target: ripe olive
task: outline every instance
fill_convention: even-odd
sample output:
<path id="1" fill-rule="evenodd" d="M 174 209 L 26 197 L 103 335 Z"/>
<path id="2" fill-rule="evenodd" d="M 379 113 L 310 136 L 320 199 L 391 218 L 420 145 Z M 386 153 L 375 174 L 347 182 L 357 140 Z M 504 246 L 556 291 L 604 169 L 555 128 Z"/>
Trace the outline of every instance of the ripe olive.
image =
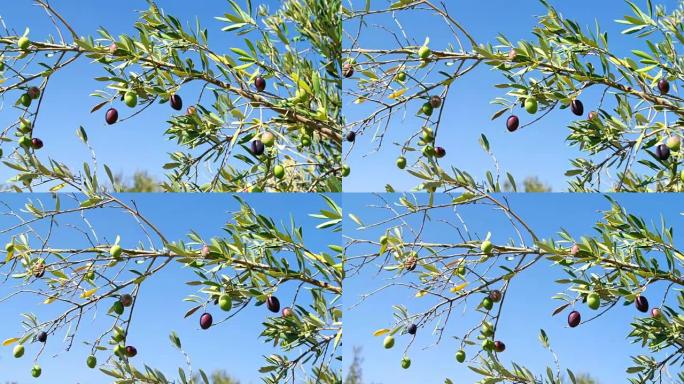
<path id="1" fill-rule="evenodd" d="M 572 113 L 578 116 L 582 116 L 584 113 L 584 108 L 583 103 L 579 100 L 573 100 L 571 103 L 571 109 Z"/>
<path id="2" fill-rule="evenodd" d="M 519 127 L 520 122 L 518 117 L 514 115 L 511 115 L 507 120 L 507 124 L 506 124 L 508 132 L 512 132 L 516 131 Z"/>
<path id="3" fill-rule="evenodd" d="M 658 81 L 658 88 L 661 94 L 663 95 L 668 94 L 670 90 L 670 86 L 669 82 L 665 79 L 664 78 Z"/>
<path id="4" fill-rule="evenodd" d="M 356 137 L 356 133 L 353 131 L 349 131 L 346 137 L 346 140 L 349 142 L 354 142 Z"/>
<path id="5" fill-rule="evenodd" d="M 573 328 L 578 326 L 580 324 L 581 320 L 581 316 L 579 312 L 577 311 L 573 311 L 569 313 L 568 318 L 568 325 Z"/>
<path id="6" fill-rule="evenodd" d="M 501 301 L 502 297 L 502 295 L 501 291 L 497 290 L 494 290 L 490 292 L 488 297 L 491 301 L 496 303 Z"/>
<path id="7" fill-rule="evenodd" d="M 126 346 L 125 350 L 128 357 L 133 357 L 137 355 L 137 349 L 133 346 Z"/>
<path id="8" fill-rule="evenodd" d="M 406 330 L 408 334 L 415 335 L 417 331 L 417 325 L 415 324 L 410 324 L 407 328 Z"/>
<path id="9" fill-rule="evenodd" d="M 255 156 L 259 156 L 263 154 L 264 152 L 264 143 L 260 140 L 256 140 L 252 141 L 251 146 L 251 151 Z"/>
<path id="10" fill-rule="evenodd" d="M 494 349 L 495 351 L 500 353 L 505 351 L 506 347 L 504 343 L 500 341 L 495 341 L 494 344 Z"/>
<path id="11" fill-rule="evenodd" d="M 37 335 L 37 340 L 42 343 L 44 343 L 47 341 L 48 335 L 44 330 Z"/>
<path id="12" fill-rule="evenodd" d="M 442 103 L 442 99 L 440 96 L 434 95 L 432 97 L 431 95 L 429 102 L 432 107 L 436 109 L 437 108 L 441 107 Z"/>
<path id="13" fill-rule="evenodd" d="M 105 118 L 106 122 L 110 125 L 115 124 L 118 120 L 118 111 L 114 108 L 110 108 L 106 113 Z"/>
<path id="14" fill-rule="evenodd" d="M 639 311 L 644 313 L 648 311 L 649 305 L 647 298 L 643 296 L 640 295 L 636 297 L 635 301 L 635 305 L 638 311 Z"/>
<path id="15" fill-rule="evenodd" d="M 170 97 L 170 104 L 173 109 L 179 111 L 182 109 L 183 101 L 182 103 L 182 98 L 178 95 L 175 94 Z"/>
<path id="16" fill-rule="evenodd" d="M 656 148 L 656 154 L 657 158 L 663 161 L 666 161 L 670 156 L 670 148 L 665 144 L 659 144 Z"/>
<path id="17" fill-rule="evenodd" d="M 200 317 L 200 321 L 199 321 L 201 329 L 205 330 L 211 327 L 211 326 L 213 322 L 213 318 L 211 314 L 207 313 L 203 313 Z"/>
<path id="18" fill-rule="evenodd" d="M 132 295 L 128 294 L 123 294 L 119 299 L 119 300 L 124 307 L 130 307 L 132 304 L 133 303 L 133 299 Z"/>
<path id="19" fill-rule="evenodd" d="M 284 307 L 282 311 L 282 317 L 288 317 L 293 315 L 294 314 L 293 310 L 289 307 Z"/>
<path id="20" fill-rule="evenodd" d="M 274 296 L 269 296 L 266 301 L 267 307 L 270 311 L 274 313 L 278 313 L 280 310 L 280 303 L 278 298 Z"/>
<path id="21" fill-rule="evenodd" d="M 256 77 L 254 81 L 254 85 L 258 92 L 261 92 L 265 90 L 266 86 L 266 81 L 263 77 L 259 76 L 257 77 Z"/>
<path id="22" fill-rule="evenodd" d="M 42 148 L 43 148 L 44 144 L 42 140 L 39 138 L 34 138 L 31 140 L 31 144 L 34 149 L 38 150 Z"/>

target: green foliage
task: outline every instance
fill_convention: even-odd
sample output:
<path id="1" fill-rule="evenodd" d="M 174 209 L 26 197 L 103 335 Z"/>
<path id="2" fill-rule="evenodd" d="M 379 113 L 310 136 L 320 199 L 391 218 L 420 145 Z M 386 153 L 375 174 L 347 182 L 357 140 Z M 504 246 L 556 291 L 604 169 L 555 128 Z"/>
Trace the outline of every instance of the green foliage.
<path id="1" fill-rule="evenodd" d="M 401 152 L 398 156 L 416 158 L 406 170 L 420 182 L 417 189 L 431 192 L 439 188 L 447 190 L 468 186 L 493 191 L 501 191 L 504 177 L 509 189 L 515 189 L 513 176 L 502 171 L 486 136 L 481 136 L 480 145 L 492 159 L 495 168 L 478 180 L 463 170 L 456 169 L 433 157 L 425 149 L 439 141 L 440 131 L 454 125 L 439 113 L 424 113 L 425 102 L 437 95 L 441 100 L 442 109 L 449 106 L 449 97 L 460 77 L 469 75 L 477 66 L 489 66 L 505 78 L 505 82 L 491 86 L 509 91 L 503 96 L 492 101 L 502 107 L 492 118 L 508 117 L 525 107 L 519 123 L 509 127 L 511 131 L 524 127 L 531 129 L 552 112 L 579 115 L 568 127 L 567 143 L 581 152 L 581 157 L 570 160 L 570 169 L 565 173 L 571 191 L 681 191 L 684 187 L 681 170 L 682 154 L 679 148 L 671 149 L 669 156 L 657 154 L 656 148 L 672 138 L 680 138 L 684 111 L 676 82 L 684 77 L 677 46 L 684 40 L 681 30 L 682 10 L 680 6 L 668 13 L 665 8 L 648 1 L 643 9 L 627 1 L 633 13 L 617 21 L 626 27 L 622 39 L 629 39 L 643 49 L 633 49 L 630 56 L 623 57 L 611 49 L 608 35 L 600 26 L 587 30 L 558 12 L 549 1 L 541 0 L 548 13 L 540 17 L 530 39 L 512 43 L 503 33 L 493 43 L 477 42 L 457 18 L 455 8 L 424 2 L 399 1 L 390 6 L 360 1 L 351 2 L 350 8 L 344 10 L 344 22 L 349 34 L 358 37 L 343 52 L 354 64 L 356 74 L 344 91 L 356 101 L 349 110 L 358 110 L 362 117 L 347 124 L 347 129 L 365 137 L 372 136 L 380 149 L 388 132 L 401 124 L 396 121 L 414 112 L 418 122 L 398 144 Z M 431 46 L 429 36 L 422 47 L 415 46 L 401 23 L 418 13 L 439 23 L 445 23 L 452 35 L 445 47 Z M 388 33 L 387 45 L 375 47 L 362 46 L 365 34 Z M 599 104 L 580 108 L 578 102 L 587 95 L 600 99 Z M 429 141 L 420 136 L 426 128 L 435 133 Z M 393 24 L 387 25 L 377 19 L 386 20 L 391 11 Z M 419 52 L 429 45 L 430 53 L 423 57 Z M 361 135 L 374 130 L 375 135 Z"/>
<path id="2" fill-rule="evenodd" d="M 11 227 L 12 241 L 5 247 L 6 255 L 0 267 L 22 291 L 33 292 L 38 300 L 63 314 L 43 320 L 29 312 L 23 314 L 23 333 L 5 341 L 5 345 L 27 344 L 27 353 L 34 353 L 37 362 L 44 353 L 35 337 L 41 332 L 62 333 L 68 345 L 78 338 L 79 324 L 88 316 L 107 316 L 112 324 L 93 340 L 84 340 L 98 360 L 105 363 L 100 370 L 120 383 L 144 382 L 152 384 L 185 383 L 195 372 L 179 370 L 180 381 L 170 381 L 164 373 L 151 367 L 136 368 L 134 362 L 144 357 L 143 353 L 132 361 L 123 352 L 129 329 L 135 326 L 136 302 L 145 283 L 163 270 L 175 268 L 191 271 L 194 278 L 181 283 L 196 288 L 196 292 L 182 299 L 189 307 L 185 315 L 188 321 L 196 321 L 203 311 L 229 319 L 238 316 L 247 305 L 258 305 L 265 311 L 260 340 L 273 345 L 277 352 L 266 357 L 261 371 L 263 383 L 303 382 L 341 384 L 341 371 L 339 367 L 342 327 L 341 295 L 343 274 L 341 244 L 335 242 L 322 249 L 312 248 L 307 238 L 327 232 L 337 233 L 341 231 L 342 210 L 331 197 L 321 196 L 322 208 L 312 215 L 320 224 L 310 228 L 300 225 L 293 220 L 284 225 L 256 211 L 241 197 L 236 195 L 240 208 L 228 218 L 220 236 L 205 240 L 192 231 L 185 240 L 171 241 L 133 202 L 126 203 L 111 195 L 105 193 L 93 196 L 74 195 L 75 207 L 63 208 L 61 195 L 55 194 L 53 202 L 31 201 L 26 204 L 23 211 L 10 211 L 9 205 L 5 213 L 19 219 L 19 224 Z M 122 212 L 139 225 L 144 236 L 135 247 L 124 246 L 118 237 L 111 243 L 101 242 L 97 227 L 90 224 L 87 214 L 97 208 L 111 208 L 109 212 Z M 32 229 L 43 221 L 55 226 L 73 217 L 82 218 L 87 247 L 79 246 L 54 247 L 58 235 L 48 228 L 43 234 Z M 284 310 L 271 317 L 263 304 L 267 298 L 279 296 Z M 170 338 L 173 346 L 185 355 L 179 336 L 174 333 Z M 232 305 L 221 310 L 218 306 L 219 297 L 230 300 Z M 192 384 L 209 383 L 202 372 Z M 110 253 L 111 248 L 121 249 Z M 280 292 L 297 292 L 292 295 Z"/>
<path id="3" fill-rule="evenodd" d="M 377 292 L 373 286 L 367 288 L 374 295 L 361 295 L 361 301 L 390 289 L 406 290 L 420 302 L 419 306 L 400 302 L 393 305 L 394 319 L 391 324 L 380 325 L 374 335 L 380 344 L 382 338 L 410 338 L 408 327 L 414 323 L 419 329 L 434 328 L 435 343 L 452 338 L 458 343 L 453 348 L 466 351 L 468 367 L 482 377 L 481 383 L 507 382 L 541 384 L 592 382 L 590 378 L 577 376 L 570 370 L 561 369 L 562 356 L 556 356 L 550 339 L 543 329 L 538 340 L 557 364 L 537 374 L 525 366 L 526 362 L 510 362 L 494 351 L 498 325 L 506 322 L 505 298 L 512 284 L 534 266 L 542 264 L 545 269 L 563 271 L 567 276 L 556 281 L 562 291 L 552 298 L 561 302 L 551 316 L 559 316 L 574 310 L 594 312 L 583 320 L 601 321 L 601 317 L 619 305 L 630 305 L 635 312 L 627 339 L 642 347 L 643 353 L 633 357 L 627 372 L 632 383 L 659 383 L 666 379 L 668 369 L 680 369 L 682 356 L 684 299 L 682 274 L 684 254 L 675 241 L 673 228 L 661 221 L 658 225 L 648 225 L 646 220 L 631 214 L 608 196 L 609 209 L 603 211 L 603 218 L 594 224 L 591 236 L 576 239 L 562 229 L 556 238 L 542 240 L 537 231 L 548 233 L 549 228 L 537 229 L 529 225 L 507 198 L 472 188 L 467 194 L 451 196 L 404 195 L 397 199 L 381 198 L 382 203 L 374 206 L 386 213 L 366 224 L 361 214 L 349 213 L 350 225 L 356 224 L 357 233 L 348 239 L 345 268 L 348 279 L 370 268 L 383 282 L 383 288 Z M 443 214 L 457 212 L 464 205 L 475 209 L 493 209 L 511 223 L 511 232 L 517 235 L 507 240 L 469 231 L 469 223 L 462 218 L 444 221 Z M 460 323 L 455 335 L 447 323 L 455 321 L 451 315 L 456 311 L 469 311 L 476 314 L 477 322 Z M 450 236 L 448 240 L 434 238 L 434 227 L 440 225 L 457 228 L 456 237 Z M 587 299 L 590 295 L 599 297 L 598 308 L 591 309 Z M 371 230 L 384 233 L 379 239 L 363 236 Z M 413 358 L 421 358 L 410 342 L 404 353 L 417 353 Z M 644 309 L 634 302 L 645 298 L 649 300 Z M 414 313 L 408 308 L 423 308 Z"/>
<path id="4" fill-rule="evenodd" d="M 101 68 L 103 75 L 95 78 L 104 87 L 92 94 L 99 100 L 91 110 L 96 113 L 105 107 L 120 107 L 119 98 L 134 108 L 131 114 L 120 111 L 119 115 L 131 119 L 155 103 L 178 105 L 168 102 L 173 97 L 181 97 L 188 108 L 185 113 L 172 115 L 166 122 L 165 138 L 175 141 L 181 149 L 170 154 L 170 160 L 165 166 L 167 181 L 159 186 L 168 191 L 341 191 L 341 146 L 340 55 L 341 25 L 338 13 L 341 1 L 286 0 L 273 11 L 264 3 L 253 9 L 251 2 L 227 1 L 225 13 L 216 18 L 225 25 L 221 32 L 232 34 L 237 45 L 226 50 L 211 45 L 208 30 L 199 22 L 189 27 L 151 1 L 135 25 L 136 34 L 114 36 L 104 27 L 97 31 L 97 37 L 77 34 L 69 23 L 46 0 L 36 0 L 57 23 L 64 40 L 32 41 L 28 48 L 18 51 L 12 48 L 20 37 L 0 34 L 0 48 L 4 72 L 0 72 L 0 95 L 7 97 L 23 96 L 32 85 L 42 89 L 38 102 L 15 106 L 20 115 L 2 138 L 6 145 L 12 145 L 3 163 L 17 173 L 12 182 L 18 191 L 45 184 L 56 190 L 77 184 L 89 186 L 92 190 L 107 189 L 96 180 L 98 172 L 105 172 L 111 184 L 116 184 L 108 166 L 93 170 L 85 162 L 82 171 L 70 169 L 58 159 L 46 159 L 29 146 L 16 145 L 20 140 L 39 135 L 45 124 L 38 119 L 40 101 L 51 91 L 47 81 L 73 62 L 88 60 Z M 251 143 L 265 134 L 273 134 L 276 142 L 261 154 L 252 152 Z M 277 163 L 285 168 L 285 178 L 274 178 L 271 171 Z M 253 85 L 258 77 L 265 79 L 267 86 L 262 92 Z M 88 145 L 87 129 L 80 127 L 76 133 Z M 201 92 L 190 91 L 190 83 L 201 85 Z M 202 168 L 212 169 L 207 174 Z"/>

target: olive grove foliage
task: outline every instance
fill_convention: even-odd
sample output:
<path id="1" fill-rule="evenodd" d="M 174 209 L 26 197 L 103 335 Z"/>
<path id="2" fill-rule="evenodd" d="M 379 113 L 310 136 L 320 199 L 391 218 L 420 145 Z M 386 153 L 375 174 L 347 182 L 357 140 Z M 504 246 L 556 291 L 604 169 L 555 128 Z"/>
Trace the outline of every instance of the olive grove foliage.
<path id="1" fill-rule="evenodd" d="M 208 31 L 198 19 L 194 25 L 185 25 L 177 18 L 164 12 L 160 4 L 149 0 L 149 9 L 140 13 L 134 34 L 114 36 L 104 27 L 96 31 L 78 31 L 46 0 L 35 0 L 54 25 L 56 35 L 44 41 L 32 41 L 29 26 L 13 26 L 0 32 L 0 95 L 7 105 L 2 113 L 16 113 L 16 122 L 3 129 L 4 165 L 17 172 L 12 184 L 18 190 L 30 190 L 38 186 L 47 186 L 54 190 L 74 184 L 118 190 L 108 165 L 103 166 L 110 188 L 97 183 L 102 170 L 95 162 L 96 147 L 92 159 L 84 159 L 83 169 L 70 169 L 59 158 L 47 159 L 40 155 L 41 142 L 36 143 L 42 129 L 55 129 L 39 119 L 42 99 L 51 92 L 50 79 L 72 63 L 86 61 L 101 68 L 102 75 L 94 79 L 102 83 L 102 89 L 93 91 L 93 113 L 103 114 L 102 121 L 111 124 L 134 118 L 155 103 L 169 103 L 169 119 L 158 123 L 167 126 L 165 137 L 178 143 L 179 150 L 170 154 L 170 160 L 165 166 L 167 180 L 160 186 L 169 191 L 339 191 L 341 187 L 341 112 L 340 89 L 341 26 L 339 14 L 340 0 L 287 0 L 277 4 L 253 4 L 251 0 L 225 2 L 225 13 L 215 17 L 226 25 L 219 31 Z M 211 45 L 210 32 L 232 34 L 236 46 L 224 48 Z M 87 145 L 89 128 L 73 127 L 82 141 Z"/>
<path id="2" fill-rule="evenodd" d="M 449 165 L 440 149 L 440 131 L 453 124 L 443 118 L 443 109 L 450 107 L 449 96 L 458 80 L 480 66 L 488 66 L 506 81 L 490 85 L 508 92 L 492 101 L 502 107 L 494 116 L 501 128 L 514 132 L 521 128 L 532 129 L 550 113 L 566 113 L 577 119 L 567 129 L 567 143 L 578 150 L 582 156 L 571 160 L 566 174 L 570 191 L 681 191 L 684 187 L 680 146 L 683 110 L 677 82 L 684 77 L 680 52 L 684 37 L 682 30 L 683 7 L 668 11 L 655 0 L 627 1 L 633 12 L 617 21 L 625 26 L 622 36 L 610 39 L 633 39 L 636 48 L 626 58 L 613 52 L 608 35 L 598 26 L 588 29 L 560 14 L 549 0 L 539 0 L 547 10 L 532 31 L 534 39 L 512 43 L 502 31 L 496 42 L 482 42 L 468 32 L 469 20 L 458 20 L 455 3 L 424 0 L 407 0 L 380 2 L 353 0 L 343 10 L 345 40 L 344 59 L 354 70 L 344 87 L 345 98 L 352 100 L 345 109 L 363 117 L 346 123 L 346 130 L 374 141 L 378 150 L 389 143 L 383 140 L 389 130 L 399 128 L 406 115 L 415 115 L 423 124 L 409 130 L 403 142 L 397 142 L 397 165 L 417 178 L 420 190 L 452 189 L 464 186 L 476 186 L 491 191 L 503 191 L 503 182 L 515 183 L 513 176 L 504 172 L 494 157 L 496 150 L 483 133 L 479 144 L 492 157 L 493 169 L 481 179 Z M 406 33 L 402 24 L 418 13 L 427 14 L 437 23 L 445 23 L 452 35 L 448 46 L 431 46 L 429 38 L 418 42 Z M 363 46 L 363 37 L 375 33 L 387 34 L 386 45 L 378 47 Z M 601 102 L 596 105 L 582 104 L 584 95 L 594 95 Z"/>
<path id="3" fill-rule="evenodd" d="M 193 287 L 196 292 L 182 299 L 187 307 L 186 318 L 207 331 L 239 321 L 240 312 L 248 306 L 257 305 L 264 311 L 264 320 L 259 342 L 272 343 L 277 352 L 264 358 L 264 365 L 260 370 L 263 383 L 341 383 L 340 351 L 342 330 L 342 313 L 340 308 L 342 269 L 340 242 L 323 249 L 314 249 L 306 239 L 324 232 L 340 232 L 342 213 L 335 201 L 326 196 L 315 199 L 321 209 L 311 215 L 321 221 L 315 228 L 303 227 L 296 222 L 282 223 L 257 212 L 236 194 L 240 208 L 227 218 L 222 235 L 209 239 L 191 231 L 185 239 L 170 239 L 132 202 L 104 193 L 95 205 L 82 194 L 55 194 L 50 198 L 30 199 L 21 210 L 4 203 L 4 213 L 16 221 L 0 231 L 12 239 L 6 246 L 0 269 L 6 289 L 14 290 L 3 301 L 19 295 L 43 304 L 51 315 L 41 318 L 30 312 L 22 314 L 23 331 L 6 339 L 4 345 L 32 356 L 38 367 L 47 345 L 64 342 L 64 353 L 68 353 L 72 343 L 84 343 L 92 348 L 90 357 L 83 356 L 83 367 L 98 368 L 116 383 L 208 383 L 207 374 L 190 369 L 190 357 L 183 351 L 180 337 L 173 332 L 170 337 L 173 346 L 187 357 L 188 368 L 179 367 L 177 380 L 152 367 L 139 365 L 145 358 L 145 351 L 129 350 L 136 342 L 128 338 L 129 330 L 136 326 L 136 314 L 145 309 L 135 307 L 145 283 L 163 270 L 174 269 L 190 271 L 194 278 L 177 283 Z M 112 215 L 123 215 L 144 234 L 138 239 L 106 239 L 89 217 L 94 210 Z M 85 322 L 103 316 L 110 325 L 98 331 L 99 337 L 90 340 L 78 334 Z M 56 228 L 69 227 L 84 239 L 77 245 L 52 245 L 60 241 Z M 273 299 L 280 299 L 277 306 L 272 305 Z M 212 316 L 207 323 L 207 313 Z"/>
<path id="4" fill-rule="evenodd" d="M 568 277 L 557 280 L 560 292 L 552 298 L 560 303 L 550 316 L 557 316 L 557 321 L 564 322 L 567 314 L 569 327 L 581 326 L 588 321 L 600 322 L 603 315 L 618 305 L 628 305 L 635 310 L 627 340 L 642 347 L 643 353 L 633 357 L 628 372 L 631 383 L 683 382 L 684 374 L 681 369 L 684 347 L 684 300 L 682 275 L 684 251 L 676 246 L 672 228 L 664 222 L 654 225 L 647 224 L 652 220 L 659 222 L 659 217 L 640 218 L 630 214 L 608 196 L 602 219 L 586 229 L 591 236 L 576 238 L 562 229 L 555 238 L 541 239 L 536 228 L 530 227 L 504 195 L 493 195 L 481 190 L 472 190 L 462 195 L 434 197 L 423 195 L 381 195 L 371 208 L 385 212 L 371 222 L 365 222 L 363 213 L 351 211 L 349 225 L 357 229 L 348 233 L 349 238 L 345 246 L 345 271 L 348 281 L 368 270 L 378 274 L 375 280 L 382 280 L 382 286 L 366 288 L 368 293 L 354 300 L 359 303 L 390 290 L 405 290 L 415 295 L 416 304 L 394 303 L 394 321 L 390 324 L 379 324 L 374 336 L 384 338 L 384 347 L 404 348 L 403 368 L 410 369 L 410 358 L 421 359 L 420 347 L 415 341 L 416 333 L 431 334 L 433 348 L 452 348 L 457 362 L 463 363 L 483 378 L 480 383 L 577 383 L 582 375 L 562 368 L 563 356 L 557 356 L 545 331 L 540 330 L 539 341 L 549 352 L 550 365 L 545 372 L 533 372 L 524 365 L 538 361 L 504 362 L 499 358 L 505 356 L 505 341 L 497 337 L 499 324 L 508 322 L 504 309 L 510 285 L 535 265 L 557 270 Z M 466 207 L 472 211 L 493 210 L 508 222 L 515 237 L 495 244 L 490 233 L 473 233 L 460 211 Z M 454 230 L 443 240 L 434 236 L 436 225 Z M 457 319 L 458 312 L 472 313 L 467 319 Z M 444 378 L 447 384 L 458 382 L 457 378 Z M 425 308 L 412 313 L 408 307 Z"/>

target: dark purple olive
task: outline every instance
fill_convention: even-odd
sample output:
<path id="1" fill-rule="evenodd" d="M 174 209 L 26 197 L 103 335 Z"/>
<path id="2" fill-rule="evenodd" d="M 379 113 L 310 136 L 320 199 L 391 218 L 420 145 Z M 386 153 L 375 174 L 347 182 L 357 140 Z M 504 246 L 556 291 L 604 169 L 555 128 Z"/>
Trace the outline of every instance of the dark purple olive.
<path id="1" fill-rule="evenodd" d="M 137 349 L 133 346 L 126 346 L 126 355 L 129 357 L 133 357 L 137 355 Z"/>
<path id="2" fill-rule="evenodd" d="M 213 323 L 213 319 L 212 315 L 208 313 L 205 313 L 200 316 L 200 327 L 205 330 L 211 327 L 212 323 Z"/>
<path id="3" fill-rule="evenodd" d="M 254 85 L 258 92 L 261 92 L 265 90 L 266 86 L 266 81 L 263 77 L 259 76 L 260 77 L 256 77 L 254 81 Z"/>
<path id="4" fill-rule="evenodd" d="M 643 296 L 637 296 L 635 300 L 635 305 L 638 311 L 645 313 L 647 312 L 649 308 L 649 304 L 647 298 Z"/>
<path id="5" fill-rule="evenodd" d="M 350 63 L 345 63 L 343 66 L 342 72 L 344 77 L 346 78 L 350 78 L 354 73 L 354 68 L 352 64 Z"/>
<path id="6" fill-rule="evenodd" d="M 106 113 L 106 120 L 107 124 L 111 125 L 117 122 L 118 120 L 118 111 L 114 108 L 110 108 Z"/>
<path id="7" fill-rule="evenodd" d="M 43 331 L 38 334 L 37 339 L 39 342 L 44 343 L 46 342 L 48 335 L 47 333 Z"/>
<path id="8" fill-rule="evenodd" d="M 436 109 L 437 108 L 441 107 L 442 103 L 442 98 L 439 96 L 435 95 L 431 97 L 430 98 L 429 102 L 432 107 Z"/>
<path id="9" fill-rule="evenodd" d="M 669 147 L 665 144 L 661 144 L 656 147 L 656 154 L 657 158 L 663 161 L 667 160 L 670 156 L 670 151 Z"/>
<path id="10" fill-rule="evenodd" d="M 518 117 L 514 115 L 508 118 L 507 123 L 507 128 L 509 132 L 513 132 L 517 130 L 519 127 L 520 122 Z"/>
<path id="11" fill-rule="evenodd" d="M 410 324 L 407 328 L 407 333 L 413 335 L 415 335 L 417 331 L 417 325 L 415 324 Z"/>
<path id="12" fill-rule="evenodd" d="M 503 342 L 499 341 L 495 341 L 494 344 L 494 350 L 499 353 L 505 351 L 506 347 L 506 346 Z"/>
<path id="13" fill-rule="evenodd" d="M 356 137 L 356 133 L 354 131 L 349 131 L 346 137 L 346 140 L 349 142 L 354 142 Z"/>
<path id="14" fill-rule="evenodd" d="M 267 306 L 270 311 L 274 313 L 278 313 L 280 310 L 280 303 L 277 297 L 273 296 L 269 296 L 267 299 Z"/>
<path id="15" fill-rule="evenodd" d="M 577 311 L 573 311 L 569 313 L 568 318 L 568 325 L 573 328 L 578 326 L 580 324 L 581 320 L 581 316 L 579 312 Z"/>
<path id="16" fill-rule="evenodd" d="M 492 302 L 500 302 L 502 298 L 502 294 L 501 291 L 497 290 L 494 290 L 489 293 L 489 297 Z"/>
<path id="17" fill-rule="evenodd" d="M 179 111 L 181 110 L 183 105 L 182 99 L 180 96 L 173 94 L 170 98 L 170 104 L 173 109 Z"/>
<path id="18" fill-rule="evenodd" d="M 38 99 L 40 96 L 41 92 L 39 88 L 37 87 L 30 87 L 27 92 L 27 93 L 31 99 Z"/>
<path id="19" fill-rule="evenodd" d="M 571 107 L 572 113 L 578 116 L 582 116 L 584 113 L 584 108 L 583 103 L 579 100 L 573 100 L 571 103 Z"/>
<path id="20" fill-rule="evenodd" d="M 439 158 L 443 158 L 446 154 L 446 152 L 444 148 L 439 146 L 437 147 L 435 147 L 434 152 L 436 157 Z"/>
<path id="21" fill-rule="evenodd" d="M 251 146 L 251 151 L 255 156 L 259 156 L 263 154 L 264 152 L 264 143 L 260 140 L 256 140 L 252 141 Z"/>
<path id="22" fill-rule="evenodd" d="M 43 141 L 41 139 L 37 138 L 33 138 L 32 141 L 32 147 L 37 150 L 42 148 L 44 145 Z"/>
<path id="23" fill-rule="evenodd" d="M 665 79 L 661 79 L 658 83 L 658 88 L 661 94 L 663 95 L 668 94 L 670 90 L 670 86 L 669 82 Z"/>

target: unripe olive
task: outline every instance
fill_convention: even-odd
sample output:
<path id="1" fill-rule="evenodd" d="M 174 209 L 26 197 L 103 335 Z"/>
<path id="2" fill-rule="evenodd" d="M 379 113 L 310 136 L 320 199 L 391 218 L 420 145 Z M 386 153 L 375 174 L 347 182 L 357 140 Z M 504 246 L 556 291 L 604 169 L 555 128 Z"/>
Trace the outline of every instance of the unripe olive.
<path id="1" fill-rule="evenodd" d="M 24 344 L 17 344 L 13 349 L 13 356 L 16 358 L 20 358 L 24 355 L 25 349 L 23 345 Z"/>
<path id="2" fill-rule="evenodd" d="M 427 102 L 422 105 L 421 110 L 422 113 L 429 117 L 430 116 L 433 114 L 433 110 L 434 110 L 432 106 L 429 102 Z"/>
<path id="3" fill-rule="evenodd" d="M 429 58 L 431 54 L 431 50 L 427 46 L 423 45 L 425 46 L 421 46 L 418 51 L 418 54 L 421 59 L 425 59 Z"/>
<path id="4" fill-rule="evenodd" d="M 27 36 L 23 36 L 17 41 L 17 45 L 19 49 L 23 50 L 27 50 L 30 46 L 30 41 Z"/>
<path id="5" fill-rule="evenodd" d="M 486 240 L 482 242 L 480 248 L 483 253 L 487 255 L 491 255 L 493 249 L 493 245 L 490 240 Z"/>
<path id="6" fill-rule="evenodd" d="M 599 308 L 600 306 L 600 297 L 597 293 L 593 292 L 587 296 L 587 304 L 590 309 L 595 310 Z"/>
<path id="7" fill-rule="evenodd" d="M 680 149 L 681 145 L 681 140 L 679 136 L 673 136 L 669 137 L 666 143 L 667 147 L 674 151 L 678 151 Z"/>
<path id="8" fill-rule="evenodd" d="M 651 311 L 651 316 L 654 318 L 660 318 L 662 315 L 662 313 L 660 309 L 658 308 L 653 308 Z"/>
<path id="9" fill-rule="evenodd" d="M 493 340 L 489 339 L 485 339 L 482 343 L 482 349 L 486 351 L 492 351 L 494 348 L 494 344 Z"/>
<path id="10" fill-rule="evenodd" d="M 386 336 L 383 342 L 383 345 L 385 349 L 390 349 L 394 346 L 395 342 L 393 336 L 389 335 L 387 336 Z"/>
<path id="11" fill-rule="evenodd" d="M 282 179 L 284 177 L 285 173 L 284 167 L 281 165 L 276 165 L 273 170 L 273 172 L 274 176 L 278 179 Z"/>
<path id="12" fill-rule="evenodd" d="M 21 147 L 27 148 L 31 148 L 33 144 L 32 145 L 32 140 L 27 136 L 22 136 L 19 140 L 18 142 Z"/>
<path id="13" fill-rule="evenodd" d="M 20 97 L 19 101 L 21 105 L 27 108 L 30 107 L 32 100 L 30 96 L 26 93 Z"/>
<path id="14" fill-rule="evenodd" d="M 124 357 L 126 353 L 126 350 L 124 346 L 120 344 L 118 344 L 114 347 L 113 351 L 114 355 L 121 357 Z"/>
<path id="15" fill-rule="evenodd" d="M 267 131 L 261 134 L 260 138 L 262 142 L 266 147 L 270 147 L 274 145 L 275 141 L 275 137 L 273 133 Z"/>
<path id="16" fill-rule="evenodd" d="M 137 95 L 134 91 L 129 91 L 125 93 L 124 98 L 124 102 L 127 106 L 132 108 L 136 106 L 138 101 Z"/>
<path id="17" fill-rule="evenodd" d="M 491 310 L 493 307 L 493 303 L 488 297 L 484 299 L 483 299 L 481 304 L 483 308 L 484 308 L 487 310 Z"/>
<path id="18" fill-rule="evenodd" d="M 116 244 L 114 244 L 110 249 L 110 254 L 113 258 L 117 258 L 121 257 L 122 253 L 122 249 L 120 245 Z"/>
<path id="19" fill-rule="evenodd" d="M 86 360 L 86 363 L 89 368 L 94 369 L 97 364 L 97 358 L 93 355 L 89 355 Z"/>
<path id="20" fill-rule="evenodd" d="M 529 114 L 533 114 L 537 113 L 538 109 L 538 103 L 535 97 L 528 97 L 525 101 L 525 109 Z"/>
<path id="21" fill-rule="evenodd" d="M 345 165 L 342 166 L 342 177 L 346 177 L 350 175 L 351 170 L 349 166 L 345 164 Z"/>
<path id="22" fill-rule="evenodd" d="M 224 311 L 230 311 L 232 308 L 232 300 L 230 296 L 225 294 L 219 297 L 219 299 L 218 303 L 220 308 Z"/>
<path id="23" fill-rule="evenodd" d="M 400 157 L 396 160 L 396 164 L 399 169 L 403 169 L 405 168 L 407 163 L 406 158 L 402 156 L 403 157 Z M 683 174 L 684 176 L 684 171 Z"/>
<path id="24" fill-rule="evenodd" d="M 405 72 L 399 72 L 396 77 L 396 79 L 400 82 L 404 82 L 406 80 L 407 76 Z"/>
<path id="25" fill-rule="evenodd" d="M 294 314 L 293 310 L 289 307 L 284 307 L 282 311 L 282 317 L 288 317 L 293 315 Z"/>
<path id="26" fill-rule="evenodd" d="M 456 362 L 462 363 L 464 362 L 466 358 L 466 354 L 464 350 L 460 350 L 456 352 L 455 359 L 458 361 Z"/>
<path id="27" fill-rule="evenodd" d="M 410 367 L 411 363 L 411 362 L 410 358 L 406 357 L 403 357 L 401 361 L 401 366 L 403 369 L 407 369 Z"/>
<path id="28" fill-rule="evenodd" d="M 42 370 L 40 366 L 36 364 L 32 367 L 31 372 L 32 377 L 37 378 L 41 376 Z"/>
<path id="29" fill-rule="evenodd" d="M 122 303 L 120 301 L 116 301 L 113 305 L 113 312 L 118 315 L 122 315 L 124 312 L 124 307 Z"/>

